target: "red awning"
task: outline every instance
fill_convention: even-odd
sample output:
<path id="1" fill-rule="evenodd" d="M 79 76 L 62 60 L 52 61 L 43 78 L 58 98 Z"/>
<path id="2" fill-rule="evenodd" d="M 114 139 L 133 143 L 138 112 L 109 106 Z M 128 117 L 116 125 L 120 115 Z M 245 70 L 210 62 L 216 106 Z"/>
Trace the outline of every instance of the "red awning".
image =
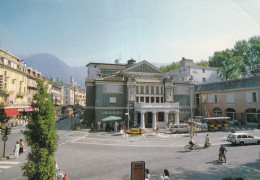
<path id="1" fill-rule="evenodd" d="M 6 114 L 6 116 L 19 115 L 18 109 L 4 109 L 4 110 Z"/>

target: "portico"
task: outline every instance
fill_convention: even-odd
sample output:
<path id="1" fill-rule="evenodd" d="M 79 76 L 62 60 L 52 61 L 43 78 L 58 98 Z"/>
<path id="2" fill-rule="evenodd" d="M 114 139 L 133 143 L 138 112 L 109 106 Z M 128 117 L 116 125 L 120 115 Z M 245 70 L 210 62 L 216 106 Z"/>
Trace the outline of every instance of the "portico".
<path id="1" fill-rule="evenodd" d="M 167 128 L 169 120 L 169 114 L 174 114 L 175 119 L 173 123 L 179 123 L 179 103 L 171 103 L 165 102 L 167 103 L 135 103 L 134 106 L 134 120 L 136 125 L 140 123 L 141 128 L 145 130 L 146 125 L 150 125 L 151 120 L 153 121 L 151 122 L 152 128 L 156 128 L 156 124 L 157 125 L 162 128 Z M 151 113 L 152 115 L 152 120 L 151 117 Z"/>

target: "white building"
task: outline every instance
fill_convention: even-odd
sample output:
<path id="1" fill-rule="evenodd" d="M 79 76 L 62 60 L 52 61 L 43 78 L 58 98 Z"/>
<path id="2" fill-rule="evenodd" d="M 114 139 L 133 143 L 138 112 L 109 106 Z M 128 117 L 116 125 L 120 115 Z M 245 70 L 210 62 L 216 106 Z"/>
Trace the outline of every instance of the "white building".
<path id="1" fill-rule="evenodd" d="M 75 101 L 74 103 L 74 96 L 75 92 L 74 89 L 69 86 L 63 86 L 63 105 L 67 106 L 70 105 L 74 105 Z"/>
<path id="2" fill-rule="evenodd" d="M 199 66 L 195 66 L 193 60 L 185 59 L 184 56 L 180 62 L 180 66 L 179 68 L 174 70 L 167 73 L 166 72 L 166 76 L 172 77 L 173 79 L 178 81 L 181 82 L 187 82 L 191 80 L 197 84 L 203 84 L 217 82 L 221 82 L 222 80 L 218 73 L 218 68 L 208 67 Z"/>

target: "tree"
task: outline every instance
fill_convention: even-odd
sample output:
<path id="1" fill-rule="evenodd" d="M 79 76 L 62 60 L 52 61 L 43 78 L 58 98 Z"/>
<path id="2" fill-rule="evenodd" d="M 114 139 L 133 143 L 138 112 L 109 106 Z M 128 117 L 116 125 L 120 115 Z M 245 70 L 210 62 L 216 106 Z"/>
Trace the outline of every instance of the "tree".
<path id="1" fill-rule="evenodd" d="M 169 72 L 175 69 L 179 68 L 179 63 L 178 62 L 174 63 L 176 62 L 172 62 L 172 64 L 164 66 L 162 66 L 161 65 L 160 70 L 164 72 Z"/>
<path id="2" fill-rule="evenodd" d="M 32 116 L 27 125 L 28 130 L 24 132 L 26 140 L 31 149 L 27 157 L 28 161 L 22 166 L 23 176 L 27 176 L 29 180 L 35 180 L 35 179 L 39 180 L 54 179 L 56 174 L 55 164 L 54 159 L 54 154 L 57 148 L 57 139 L 55 123 L 55 116 L 54 107 L 51 102 L 49 94 L 47 92 L 47 87 L 41 79 L 37 79 L 37 93 L 34 97 L 34 104 L 32 104 L 34 111 L 32 112 Z"/>
<path id="3" fill-rule="evenodd" d="M 209 62 L 205 60 L 200 60 L 202 61 L 196 63 L 195 62 L 196 66 L 200 66 L 207 67 L 209 66 Z"/>
<path id="4" fill-rule="evenodd" d="M 219 68 L 220 75 L 227 81 L 231 79 L 237 79 L 241 75 L 241 71 L 239 67 L 241 66 L 242 62 L 242 58 L 239 56 L 234 56 L 234 52 L 231 50 L 227 49 L 224 51 L 219 51 L 214 53 L 213 57 L 210 57 L 209 59 L 209 63 L 210 67 L 215 67 Z"/>

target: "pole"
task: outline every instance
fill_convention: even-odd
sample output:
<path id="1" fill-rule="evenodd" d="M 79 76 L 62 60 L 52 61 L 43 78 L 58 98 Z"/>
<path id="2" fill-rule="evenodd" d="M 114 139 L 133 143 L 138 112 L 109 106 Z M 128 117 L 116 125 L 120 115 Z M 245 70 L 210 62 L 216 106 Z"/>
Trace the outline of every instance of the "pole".
<path id="1" fill-rule="evenodd" d="M 4 146 L 3 153 L 3 157 L 5 157 L 5 151 L 6 141 L 4 141 Z"/>
<path id="2" fill-rule="evenodd" d="M 129 108 L 129 86 L 128 88 L 128 121 L 127 119 L 128 123 L 128 131 L 129 129 L 129 123 L 130 119 Z"/>
<path id="3" fill-rule="evenodd" d="M 192 114 L 193 116 L 192 107 L 192 84 L 190 87 L 190 101 L 191 115 L 191 120 L 193 123 Z"/>

